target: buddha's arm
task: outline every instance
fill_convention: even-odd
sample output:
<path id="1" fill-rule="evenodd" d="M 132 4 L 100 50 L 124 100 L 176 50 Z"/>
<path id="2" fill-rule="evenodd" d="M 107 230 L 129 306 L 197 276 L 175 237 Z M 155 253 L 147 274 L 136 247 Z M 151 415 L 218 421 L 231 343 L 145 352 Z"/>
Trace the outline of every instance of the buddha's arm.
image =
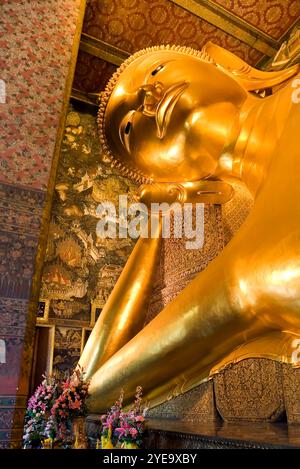
<path id="1" fill-rule="evenodd" d="M 149 324 L 100 368 L 92 378 L 90 410 L 97 411 L 106 409 L 118 395 L 120 388 L 124 388 L 126 395 L 132 398 L 136 385 L 143 385 L 147 397 L 155 402 L 159 395 L 162 400 L 177 386 L 195 386 L 207 374 L 209 369 L 231 350 L 251 337 L 258 336 L 267 330 L 278 329 L 300 330 L 300 313 L 299 309 L 300 287 L 299 279 L 300 273 L 300 149 L 297 143 L 300 126 L 300 107 L 293 105 L 283 134 L 268 172 L 268 177 L 256 200 L 254 209 L 237 235 L 217 258 L 174 300 Z"/>
<path id="2" fill-rule="evenodd" d="M 92 378 L 90 389 L 91 397 L 89 407 L 92 412 L 104 411 L 116 398 L 123 387 L 126 396 L 133 397 L 136 386 L 141 385 L 152 405 L 158 398 L 163 401 L 177 385 L 181 386 L 196 373 L 198 383 L 205 376 L 205 372 L 228 352 L 249 338 L 261 334 L 267 327 L 266 323 L 258 321 L 256 313 L 248 306 L 242 304 L 247 298 L 242 298 L 238 275 L 234 267 L 234 260 L 230 258 L 234 251 L 229 249 L 227 255 L 213 261 L 204 272 L 200 273 L 196 279 L 149 324 L 134 338 L 104 364 Z"/>
<path id="3" fill-rule="evenodd" d="M 158 225 L 157 237 L 151 238 L 140 238 L 137 242 L 99 318 L 96 323 L 85 347 L 81 357 L 79 363 L 85 370 L 87 379 L 91 377 L 99 368 L 103 363 L 139 332 L 139 330 L 143 327 L 147 310 L 148 302 L 152 287 L 156 264 L 159 257 L 161 238 Z"/>
<path id="4" fill-rule="evenodd" d="M 289 287 L 285 281 L 285 268 L 289 267 L 291 253 L 288 248 L 281 259 L 280 253 L 286 249 L 280 241 L 280 237 L 271 239 L 264 238 L 264 233 L 254 221 L 250 230 L 244 235 L 243 246 L 233 243 L 216 259 L 173 301 L 149 324 L 100 368 L 92 378 L 90 392 L 92 396 L 89 405 L 91 411 L 99 412 L 107 409 L 118 396 L 122 387 L 129 398 L 133 397 L 136 386 L 141 385 L 151 405 L 164 401 L 175 389 L 186 390 L 200 383 L 202 379 L 207 377 L 212 366 L 239 345 L 272 329 L 285 330 L 300 330 L 300 312 L 292 309 L 296 298 L 285 294 Z M 271 283 L 276 267 L 281 268 L 278 287 Z M 298 280 L 295 296 L 300 297 L 299 278 Z"/>

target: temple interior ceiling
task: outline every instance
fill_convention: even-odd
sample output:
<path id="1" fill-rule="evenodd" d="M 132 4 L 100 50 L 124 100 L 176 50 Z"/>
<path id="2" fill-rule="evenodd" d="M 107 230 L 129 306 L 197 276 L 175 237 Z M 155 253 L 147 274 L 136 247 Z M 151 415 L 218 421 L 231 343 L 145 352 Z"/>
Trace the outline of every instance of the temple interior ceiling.
<path id="1" fill-rule="evenodd" d="M 240 18 L 249 24 L 257 28 L 277 40 L 284 36 L 287 31 L 296 20 L 300 13 L 300 4 L 298 0 L 216 0 L 215 3 L 220 5 Z"/>
<path id="2" fill-rule="evenodd" d="M 89 0 L 87 4 L 82 37 L 73 88 L 86 93 L 94 93 L 102 90 L 117 66 L 130 54 L 140 49 L 159 44 L 177 44 L 200 49 L 206 42 L 211 41 L 233 52 L 250 64 L 260 67 L 267 59 L 274 56 L 282 43 L 300 17 L 300 0 L 294 0 L 173 0 L 94 0 Z"/>

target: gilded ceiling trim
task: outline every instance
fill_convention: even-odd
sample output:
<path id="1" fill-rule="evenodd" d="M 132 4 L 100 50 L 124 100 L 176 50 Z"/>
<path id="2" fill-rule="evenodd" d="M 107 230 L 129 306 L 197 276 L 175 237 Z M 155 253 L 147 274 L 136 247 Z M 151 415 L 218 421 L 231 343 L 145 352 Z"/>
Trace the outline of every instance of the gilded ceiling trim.
<path id="1" fill-rule="evenodd" d="M 263 70 L 267 70 L 269 65 L 272 61 L 272 60 L 273 59 L 266 55 L 265 55 L 261 57 L 255 65 L 255 68 Z"/>
<path id="2" fill-rule="evenodd" d="M 80 45 L 80 50 L 102 59 L 115 65 L 120 66 L 131 54 L 127 52 L 96 38 L 82 32 L 81 38 Z"/>
<path id="3" fill-rule="evenodd" d="M 280 47 L 281 46 L 283 42 L 288 41 L 291 35 L 293 30 L 298 27 L 299 29 L 300 27 L 300 19 L 297 19 L 281 37 L 278 42 L 279 42 Z M 271 70 L 271 64 L 274 58 L 274 57 L 271 58 L 265 55 L 256 63 L 255 67 L 264 70 Z M 300 62 L 300 51 L 293 59 L 293 60 L 287 63 L 283 68 L 286 68 L 294 65 L 295 64 Z"/>
<path id="4" fill-rule="evenodd" d="M 283 33 L 283 34 L 278 41 L 279 45 L 280 45 L 286 40 L 288 40 L 292 32 L 296 27 L 300 28 L 300 18 L 299 18 L 295 20 L 293 24 L 290 25 L 287 31 Z"/>
<path id="5" fill-rule="evenodd" d="M 70 98 L 83 103 L 98 107 L 98 95 L 93 93 L 89 93 L 73 88 L 72 89 L 71 95 Z"/>
<path id="6" fill-rule="evenodd" d="M 183 8 L 189 12 L 199 17 L 227 33 L 266 55 L 273 58 L 280 46 L 278 42 L 265 33 L 256 28 L 219 5 L 209 0 L 169 0 L 173 3 Z"/>

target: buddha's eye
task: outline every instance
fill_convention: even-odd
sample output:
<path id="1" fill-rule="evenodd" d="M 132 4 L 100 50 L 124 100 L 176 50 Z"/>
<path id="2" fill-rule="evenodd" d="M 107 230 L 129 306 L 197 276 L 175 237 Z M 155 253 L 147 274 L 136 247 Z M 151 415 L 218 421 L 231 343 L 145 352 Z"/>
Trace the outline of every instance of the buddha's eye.
<path id="1" fill-rule="evenodd" d="M 121 141 L 123 145 L 130 154 L 130 139 L 131 135 L 130 133 L 133 128 L 133 122 L 134 116 L 136 112 L 135 110 L 130 110 L 124 117 L 120 123 L 119 132 L 119 136 Z"/>
<path id="2" fill-rule="evenodd" d="M 165 67 L 163 65 L 159 65 L 156 69 L 151 72 L 151 75 L 154 76 Z"/>
<path id="3" fill-rule="evenodd" d="M 124 129 L 125 134 L 126 134 L 128 135 L 130 131 L 132 125 L 130 121 L 128 121 L 125 127 L 125 131 Z"/>

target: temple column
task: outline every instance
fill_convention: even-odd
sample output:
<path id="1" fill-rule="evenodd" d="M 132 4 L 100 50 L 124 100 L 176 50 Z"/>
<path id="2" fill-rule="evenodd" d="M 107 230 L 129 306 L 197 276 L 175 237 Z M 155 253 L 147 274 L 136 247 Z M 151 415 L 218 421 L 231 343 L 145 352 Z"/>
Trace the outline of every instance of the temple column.
<path id="1" fill-rule="evenodd" d="M 57 162 L 74 72 L 85 5 L 85 0 L 20 0 L 16 2 L 5 2 L 2 6 L 1 17 L 4 33 L 0 42 L 1 53 L 0 98 L 1 129 L 0 152 L 2 158 L 0 164 L 0 331 L 0 448 L 20 446 L 31 370 L 37 296 L 39 288 L 40 273 L 46 237 Z"/>

